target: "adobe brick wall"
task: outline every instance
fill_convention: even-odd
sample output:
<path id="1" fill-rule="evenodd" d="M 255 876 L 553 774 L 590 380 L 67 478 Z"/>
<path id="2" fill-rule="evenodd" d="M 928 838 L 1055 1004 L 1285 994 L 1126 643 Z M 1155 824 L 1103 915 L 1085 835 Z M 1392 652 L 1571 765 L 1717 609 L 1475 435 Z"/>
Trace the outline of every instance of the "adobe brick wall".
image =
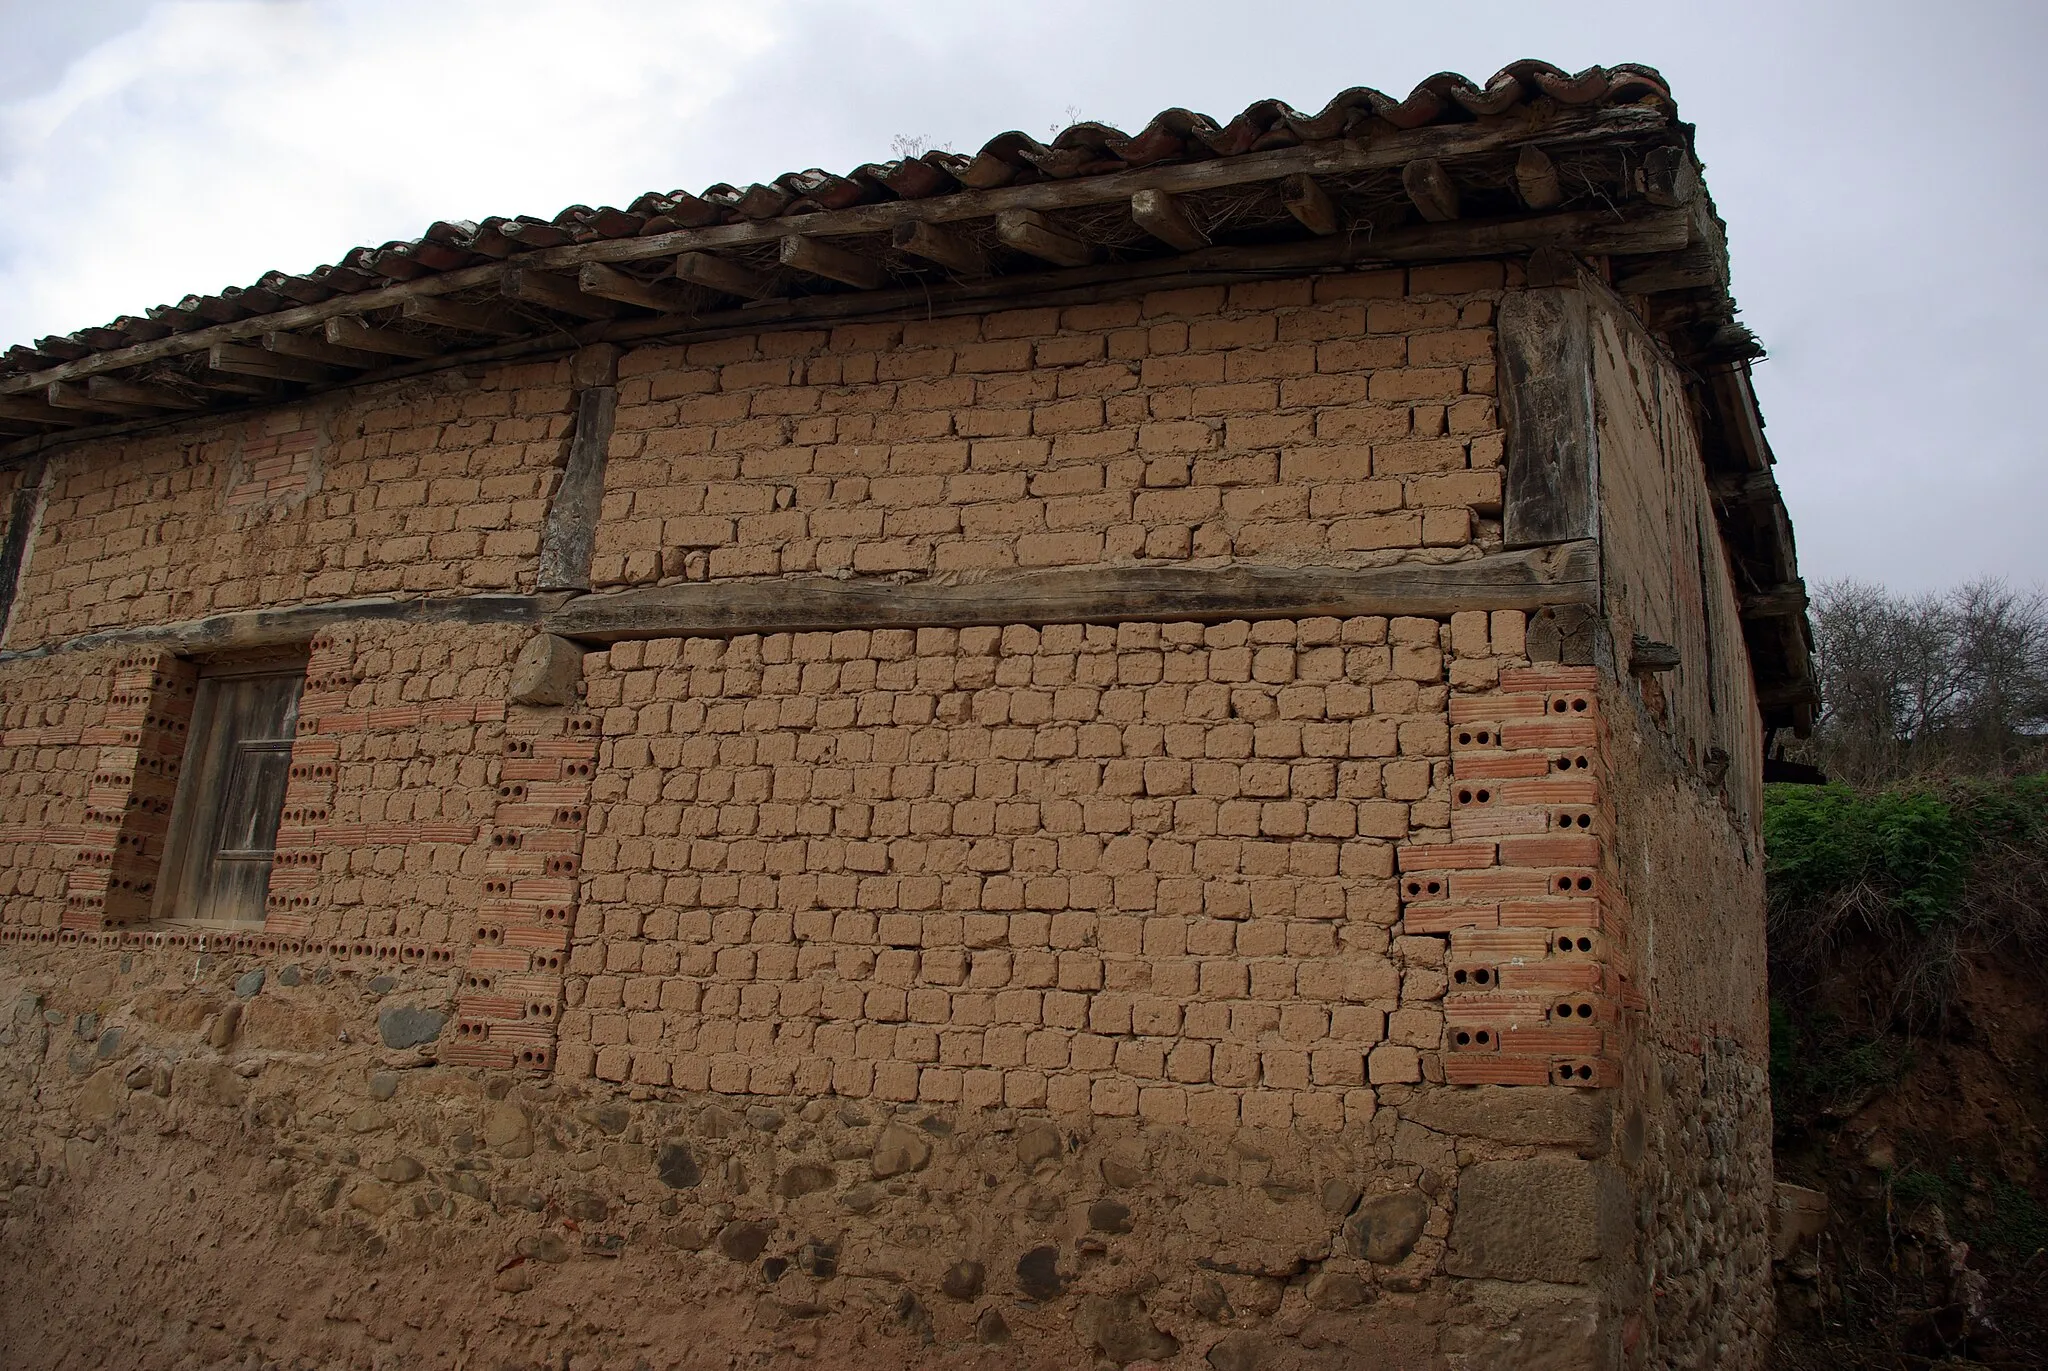
<path id="1" fill-rule="evenodd" d="M 1500 450 L 1491 323 L 1510 268 L 1476 263 L 1150 294 L 1126 302 L 760 335 L 630 353 L 620 364 L 620 403 L 593 579 L 601 585 L 807 572 L 952 573 L 1160 558 L 1260 557 L 1288 561 L 1386 560 L 1424 548 L 1460 549 L 1500 506 Z"/>
<path id="2" fill-rule="evenodd" d="M 80 445 L 54 457 L 49 499 L 27 561 L 4 647 L 20 650 L 106 629 L 145 626 L 237 610 L 383 594 L 427 594 L 531 587 L 541 524 L 569 423 L 569 364 L 567 360 L 429 377 L 264 411 L 251 417 L 198 420 L 155 435 Z"/>
<path id="3" fill-rule="evenodd" d="M 861 1364 L 1164 1362 L 1185 1366 L 1511 1365 L 1749 1365 L 1769 1324 L 1745 1231 L 1759 1198 L 1754 962 L 1716 947 L 1715 921 L 1760 899 L 1736 766 L 1726 800 L 1698 774 L 1704 743 L 1755 746 L 1739 643 L 1659 702 L 1534 638 L 1520 609 L 1454 615 L 977 627 L 645 640 L 587 654 L 575 704 L 532 708 L 508 699 L 524 629 L 348 623 L 314 639 L 266 925 L 229 936 L 84 918 L 95 786 L 118 786 L 123 671 L 172 682 L 175 660 L 80 652 L 0 663 L 0 1000 L 7 1206 L 0 1258 L 46 1273 L 62 1299 L 0 1313 L 0 1345 L 150 1365 L 247 1351 L 372 1364 L 392 1352 L 526 1364 L 722 1365 L 736 1353 Z M 1465 559 L 1501 545 L 1491 319 L 1519 268 L 1472 264 L 1142 296 L 1109 305 L 774 333 L 625 354 L 593 574 L 604 587 L 790 573 L 976 577 L 1014 567 L 1225 559 L 1336 565 Z M 426 377 L 267 417 L 64 455 L 8 646 L 246 606 L 372 593 L 528 588 L 572 400 L 568 361 Z M 1637 483 L 1608 493 L 1611 636 L 1690 622 L 1657 480 L 1696 512 L 1681 410 L 1618 331 L 1601 374 L 1609 422 L 1602 464 Z M 235 1260 L 197 1271 L 159 1231 L 173 1171 L 203 1236 Z M 113 1316 L 175 1260 L 183 1303 Z M 1733 605 L 1724 567 L 1694 562 L 1701 603 Z"/>

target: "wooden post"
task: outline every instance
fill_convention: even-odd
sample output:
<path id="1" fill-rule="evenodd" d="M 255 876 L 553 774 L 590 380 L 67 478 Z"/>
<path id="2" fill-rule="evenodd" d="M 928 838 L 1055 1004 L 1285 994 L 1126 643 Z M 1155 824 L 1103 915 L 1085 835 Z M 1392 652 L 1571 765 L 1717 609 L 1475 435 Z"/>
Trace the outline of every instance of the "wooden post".
<path id="1" fill-rule="evenodd" d="M 588 590 L 597 523 L 603 496 L 606 457 L 616 413 L 617 391 L 613 385 L 597 385 L 579 392 L 575 425 L 560 486 L 549 509 L 540 552 L 536 588 L 540 590 Z"/>
<path id="2" fill-rule="evenodd" d="M 1599 537 L 1598 453 L 1594 414 L 1592 350 L 1585 293 L 1569 286 L 1509 291 L 1501 305 L 1498 326 L 1500 357 L 1500 400 L 1506 434 L 1506 468 L 1503 498 L 1503 537 L 1508 547 L 1522 547 Z"/>

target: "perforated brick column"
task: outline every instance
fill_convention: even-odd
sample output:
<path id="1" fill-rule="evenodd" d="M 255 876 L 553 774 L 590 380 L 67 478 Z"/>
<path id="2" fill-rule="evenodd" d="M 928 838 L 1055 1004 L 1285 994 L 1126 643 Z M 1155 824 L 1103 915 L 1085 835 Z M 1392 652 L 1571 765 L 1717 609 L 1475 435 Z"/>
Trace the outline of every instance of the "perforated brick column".
<path id="1" fill-rule="evenodd" d="M 562 1001 L 563 976 L 579 891 L 581 853 L 598 744 L 599 717 L 587 712 L 515 714 L 508 722 L 482 902 L 473 928 L 454 1038 L 442 1057 L 453 1064 L 545 1070 L 552 1066 Z"/>
<path id="2" fill-rule="evenodd" d="M 101 725 L 83 730 L 81 744 L 99 746 L 98 757 L 88 793 L 80 845 L 67 878 L 62 928 L 80 930 L 119 928 L 148 920 L 189 730 L 197 677 L 196 667 L 166 652 L 139 651 L 119 660 Z"/>
<path id="3" fill-rule="evenodd" d="M 362 680 L 356 667 L 353 638 L 323 633 L 311 641 L 274 861 L 266 901 L 265 934 L 297 938 L 314 933 L 325 886 L 321 875 L 332 841 L 322 842 L 322 830 L 330 815 L 340 756 L 340 739 L 320 732 L 322 716 L 346 708 L 351 689 Z"/>
<path id="4" fill-rule="evenodd" d="M 1605 796 L 1609 765 L 1593 667 L 1542 666 L 1502 671 L 1498 690 L 1454 697 L 1451 703 L 1452 811 L 1450 843 L 1404 845 L 1397 853 L 1405 932 L 1448 937 L 1443 1078 L 1453 1084 L 1612 1086 L 1618 1083 L 1623 1011 L 1642 1008 L 1628 969 L 1628 919 L 1611 842 L 1615 819 Z"/>

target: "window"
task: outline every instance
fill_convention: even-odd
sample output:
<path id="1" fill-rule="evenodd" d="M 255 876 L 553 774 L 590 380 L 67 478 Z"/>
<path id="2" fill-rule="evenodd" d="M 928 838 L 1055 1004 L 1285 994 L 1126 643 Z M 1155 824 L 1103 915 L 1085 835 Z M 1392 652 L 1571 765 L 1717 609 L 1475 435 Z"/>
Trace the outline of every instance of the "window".
<path id="1" fill-rule="evenodd" d="M 202 670 L 178 792 L 173 807 L 167 862 L 159 887 L 156 917 L 224 924 L 261 924 L 287 784 L 304 670 L 300 663 L 287 670 L 273 657 L 261 663 L 219 664 Z"/>

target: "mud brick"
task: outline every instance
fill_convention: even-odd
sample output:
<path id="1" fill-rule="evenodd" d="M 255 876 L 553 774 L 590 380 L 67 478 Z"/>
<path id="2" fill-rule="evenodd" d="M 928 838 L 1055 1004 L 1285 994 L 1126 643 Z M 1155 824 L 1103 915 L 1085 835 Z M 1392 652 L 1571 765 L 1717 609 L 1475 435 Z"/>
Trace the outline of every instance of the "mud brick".
<path id="1" fill-rule="evenodd" d="M 576 901 L 578 884 L 575 879 L 537 875 L 526 875 L 512 881 L 508 892 L 513 898 L 547 904 Z"/>
<path id="2" fill-rule="evenodd" d="M 1538 960 L 1548 955 L 1548 935 L 1541 930 L 1511 929 L 1453 931 L 1450 941 L 1451 958 L 1455 961 L 1502 963 L 1517 960 Z"/>
<path id="3" fill-rule="evenodd" d="M 1552 757 L 1546 753 L 1522 753 L 1471 751 L 1460 753 L 1454 749 L 1452 776 L 1456 780 L 1523 778 L 1538 778 L 1548 776 L 1553 768 Z"/>
<path id="4" fill-rule="evenodd" d="M 1513 805 L 1592 805 L 1598 803 L 1598 785 L 1590 775 L 1558 775 L 1545 779 L 1505 779 L 1496 787 L 1499 803 Z"/>
<path id="5" fill-rule="evenodd" d="M 1595 1026 L 1531 1026 L 1517 1025 L 1504 1030 L 1501 1044 L 1503 1052 L 1557 1056 L 1591 1057 L 1598 1056 L 1605 1045 L 1607 1035 L 1602 1028 Z"/>
<path id="6" fill-rule="evenodd" d="M 1473 724 L 1490 724 L 1498 726 L 1509 720 L 1544 718 L 1547 712 L 1547 695 L 1533 691 L 1525 693 L 1492 692 L 1452 695 L 1448 706 L 1450 723 L 1454 726 Z M 1454 748 L 1458 742 L 1454 731 Z M 1504 683 L 1509 672 L 1503 672 Z"/>
<path id="7" fill-rule="evenodd" d="M 1444 1080 L 1451 1085 L 1545 1085 L 1551 1083 L 1552 1065 L 1549 1058 L 1476 1053 L 1445 1053 L 1442 1065 Z"/>
<path id="8" fill-rule="evenodd" d="M 457 1000 L 457 1013 L 463 1020 L 524 1020 L 526 1013 L 525 1000 L 516 997 L 501 995 L 458 995 Z"/>
<path id="9" fill-rule="evenodd" d="M 1502 1028 L 1512 1025 L 1536 1025 L 1546 1023 L 1551 1000 L 1542 996 L 1498 992 L 1484 995 L 1457 993 L 1447 995 L 1442 1003 L 1446 1024 L 1470 1027 L 1492 1026 Z"/>
<path id="10" fill-rule="evenodd" d="M 1619 926 L 1610 904 L 1599 899 L 1572 897 L 1524 900 L 1507 900 L 1500 903 L 1500 922 L 1503 927 L 1527 927 L 1548 929 L 1567 927 L 1587 927 L 1604 930 Z"/>
<path id="11" fill-rule="evenodd" d="M 1583 717 L 1547 718 L 1539 722 L 1505 722 L 1500 727 L 1501 746 L 1510 750 L 1523 749 L 1589 748 L 1597 745 L 1599 738 L 1598 725 L 1595 720 Z"/>
<path id="12" fill-rule="evenodd" d="M 1460 870 L 1489 867 L 1495 863 L 1495 844 L 1488 842 L 1403 845 L 1397 849 L 1397 869 L 1403 872 Z"/>
<path id="13" fill-rule="evenodd" d="M 1550 1081 L 1555 1084 L 1589 1088 L 1609 1088 L 1619 1084 L 1621 1075 L 1619 1062 L 1610 1057 L 1571 1056 L 1552 1058 Z"/>
<path id="14" fill-rule="evenodd" d="M 1420 934 L 1442 933 L 1461 928 L 1492 928 L 1498 926 L 1498 906 L 1488 904 L 1458 905 L 1446 904 L 1410 904 L 1403 907 L 1402 926 L 1407 933 Z"/>
<path id="15" fill-rule="evenodd" d="M 569 944 L 569 932 L 566 928 L 544 927 L 515 927 L 506 927 L 503 934 L 503 945 L 507 948 L 556 951 L 566 950 Z"/>
<path id="16" fill-rule="evenodd" d="M 1513 807 L 1486 805 L 1454 808 L 1451 819 L 1451 832 L 1455 844 L 1486 838 L 1506 838 L 1515 835 L 1538 835 L 1551 831 L 1552 811 L 1530 806 Z M 1507 856 L 1508 844 L 1499 843 L 1501 865 L 1525 864 Z"/>
<path id="17" fill-rule="evenodd" d="M 1591 835 L 1558 833 L 1550 836 L 1503 838 L 1499 843 L 1500 865 L 1505 866 L 1542 867 L 1577 867 L 1597 865 L 1601 861 L 1602 841 Z"/>
<path id="18" fill-rule="evenodd" d="M 1503 990 L 1553 993 L 1602 990 L 1608 983 L 1607 969 L 1591 961 L 1573 961 L 1557 958 L 1528 963 L 1502 965 L 1497 972 Z"/>
<path id="19" fill-rule="evenodd" d="M 1549 872 L 1496 868 L 1489 870 L 1451 873 L 1448 884 L 1450 898 L 1456 900 L 1483 901 L 1504 901 L 1512 899 L 1536 897 L 1551 893 Z"/>

